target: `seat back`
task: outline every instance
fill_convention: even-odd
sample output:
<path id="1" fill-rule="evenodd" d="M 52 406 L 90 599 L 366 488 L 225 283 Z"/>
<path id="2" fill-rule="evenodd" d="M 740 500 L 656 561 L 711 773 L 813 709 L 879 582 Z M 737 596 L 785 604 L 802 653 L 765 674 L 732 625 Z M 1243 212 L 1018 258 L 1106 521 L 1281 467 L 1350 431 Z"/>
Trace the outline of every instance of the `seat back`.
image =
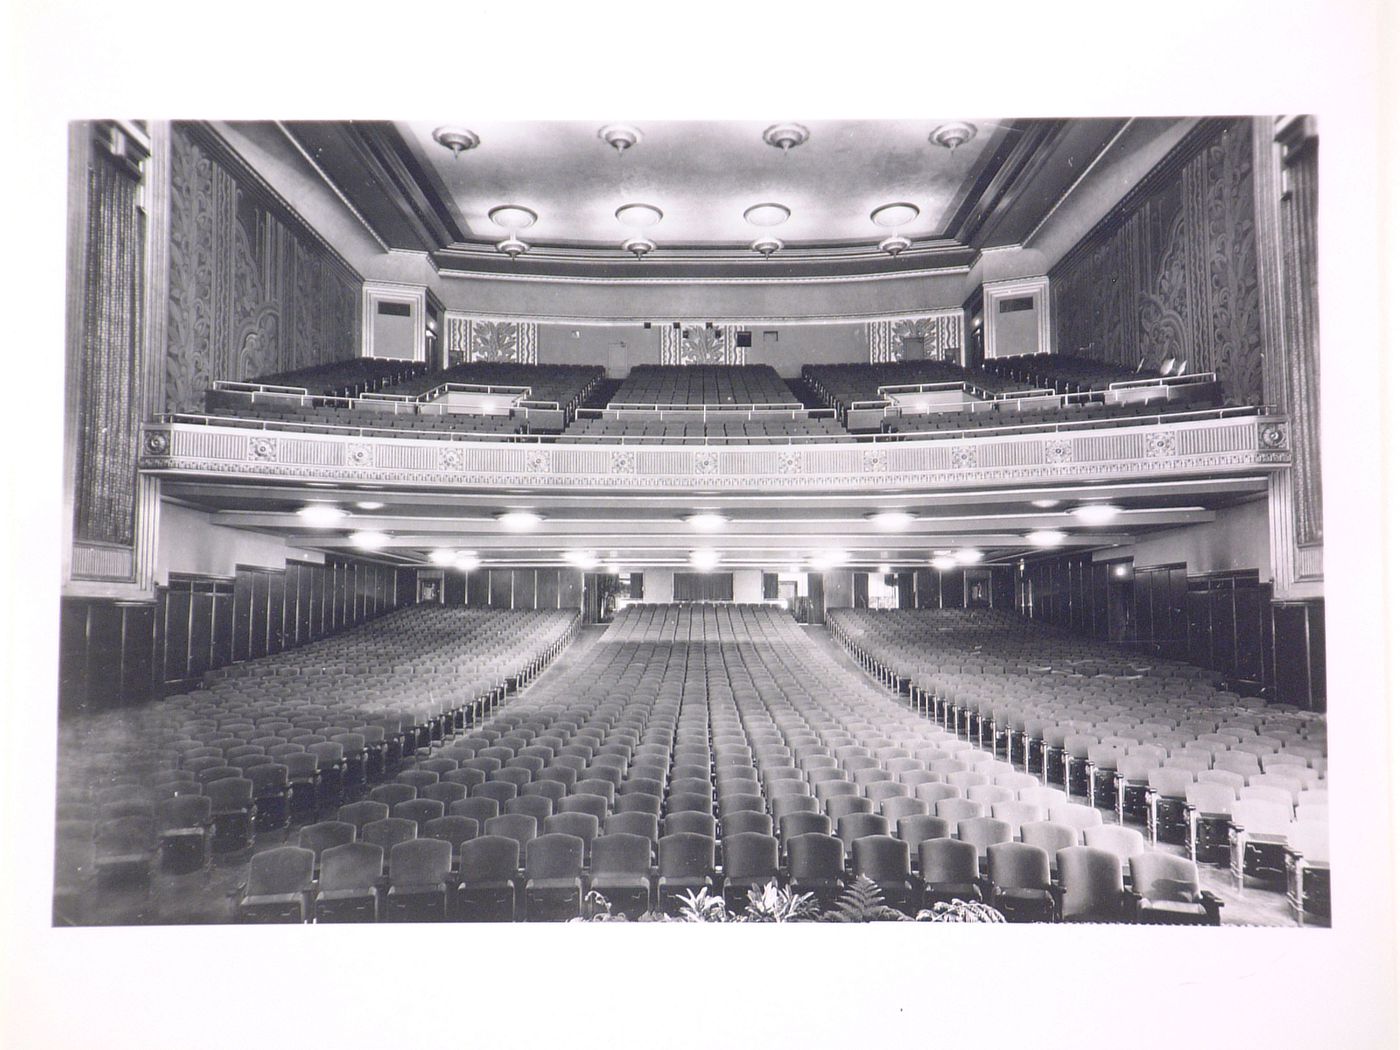
<path id="1" fill-rule="evenodd" d="M 622 832 L 612 832 L 595 838 L 592 846 L 590 867 L 591 875 L 610 874 L 629 874 L 646 875 L 650 869 L 652 841 L 650 837 Z"/>
<path id="2" fill-rule="evenodd" d="M 322 892 L 356 890 L 371 891 L 375 883 L 382 873 L 384 861 L 384 850 L 380 846 L 363 842 L 353 842 L 329 848 L 321 856 L 321 872 L 317 887 Z"/>
<path id="3" fill-rule="evenodd" d="M 418 824 L 414 821 L 402 818 L 389 817 L 365 824 L 360 832 L 360 840 L 377 845 L 387 852 L 396 844 L 416 838 L 418 833 Z"/>
<path id="4" fill-rule="evenodd" d="M 584 862 L 584 841 L 576 836 L 558 833 L 551 833 L 532 838 L 526 845 L 525 868 L 528 879 L 558 879 L 577 878 L 581 876 Z"/>
<path id="5" fill-rule="evenodd" d="M 513 838 L 486 834 L 465 842 L 460 847 L 460 869 L 465 883 L 494 883 L 514 878 L 520 863 L 521 850 L 519 842 Z"/>
<path id="6" fill-rule="evenodd" d="M 325 821 L 301 828 L 298 838 L 298 844 L 301 848 L 311 850 L 318 860 L 323 851 L 329 848 L 350 843 L 355 841 L 358 829 L 352 823 L 337 821 Z"/>
<path id="7" fill-rule="evenodd" d="M 420 838 L 398 843 L 392 847 L 389 854 L 389 875 L 391 886 L 397 887 L 412 886 L 438 886 L 446 882 L 451 866 L 453 849 L 450 842 L 431 838 Z"/>
<path id="8" fill-rule="evenodd" d="M 658 844 L 660 876 L 667 878 L 696 877 L 713 874 L 715 858 L 715 841 L 713 836 L 686 832 L 676 832 L 665 835 Z"/>
<path id="9" fill-rule="evenodd" d="M 425 822 L 420 827 L 420 836 L 427 838 L 431 838 L 447 842 L 453 847 L 454 852 L 458 851 L 462 843 L 476 837 L 480 829 L 476 821 L 468 817 L 449 815 Z"/>
<path id="10" fill-rule="evenodd" d="M 726 877 L 753 879 L 777 876 L 779 844 L 776 838 L 751 832 L 742 832 L 724 838 L 722 845 L 724 853 Z"/>
<path id="11" fill-rule="evenodd" d="M 1189 859 L 1154 850 L 1130 857 L 1129 864 L 1134 892 L 1150 902 L 1166 901 L 1180 903 L 1195 903 L 1200 897 L 1198 867 Z"/>
<path id="12" fill-rule="evenodd" d="M 285 846 L 278 847 L 255 854 L 250 863 L 247 893 L 250 897 L 291 894 L 305 891 L 311 886 L 316 856 L 310 849 Z"/>
<path id="13" fill-rule="evenodd" d="M 1062 917 L 1066 919 L 1082 919 L 1112 921 L 1122 918 L 1123 891 L 1123 866 L 1119 857 L 1112 853 L 1087 846 L 1071 846 L 1060 850 L 1057 855 L 1059 878 L 1064 891 L 1062 902 Z"/>
<path id="14" fill-rule="evenodd" d="M 929 838 L 919 844 L 920 871 L 922 880 L 930 884 L 975 884 L 979 877 L 977 847 L 970 843 L 950 838 Z"/>
<path id="15" fill-rule="evenodd" d="M 989 846 L 987 850 L 989 878 L 998 889 L 1047 889 L 1050 884 L 1050 856 L 1042 847 L 1022 842 L 1001 842 Z"/>
<path id="16" fill-rule="evenodd" d="M 854 845 L 853 869 L 856 874 L 868 878 L 877 883 L 884 883 L 908 879 L 910 872 L 910 852 L 908 842 L 888 835 L 874 834 L 856 839 Z"/>

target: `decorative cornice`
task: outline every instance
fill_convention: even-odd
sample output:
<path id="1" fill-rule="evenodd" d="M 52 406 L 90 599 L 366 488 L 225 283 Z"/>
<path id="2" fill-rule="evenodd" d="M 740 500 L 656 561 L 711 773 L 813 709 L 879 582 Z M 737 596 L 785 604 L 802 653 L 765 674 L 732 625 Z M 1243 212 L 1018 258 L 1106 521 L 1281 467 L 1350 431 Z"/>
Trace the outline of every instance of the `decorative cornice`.
<path id="1" fill-rule="evenodd" d="M 542 274 L 457 270 L 439 267 L 439 276 L 448 278 L 586 285 L 599 285 L 632 287 L 646 285 L 780 285 L 842 284 L 948 276 L 970 273 L 972 264 L 958 266 L 861 274 L 824 274 L 801 276 L 767 275 L 743 276 L 698 276 L 678 275 L 645 277 Z"/>
<path id="2" fill-rule="evenodd" d="M 1269 444 L 1278 419 L 1246 416 L 1162 425 L 943 440 L 754 445 L 685 446 L 552 443 L 546 444 L 353 437 L 299 432 L 270 432 L 177 423 L 155 424 L 144 429 L 140 466 L 144 473 L 234 478 L 276 478 L 413 486 L 531 489 L 693 491 L 700 474 L 707 491 L 808 490 L 821 492 L 883 490 L 898 487 L 952 489 L 1064 479 L 1148 479 L 1213 472 L 1240 472 L 1281 469 L 1292 461 L 1288 449 Z"/>

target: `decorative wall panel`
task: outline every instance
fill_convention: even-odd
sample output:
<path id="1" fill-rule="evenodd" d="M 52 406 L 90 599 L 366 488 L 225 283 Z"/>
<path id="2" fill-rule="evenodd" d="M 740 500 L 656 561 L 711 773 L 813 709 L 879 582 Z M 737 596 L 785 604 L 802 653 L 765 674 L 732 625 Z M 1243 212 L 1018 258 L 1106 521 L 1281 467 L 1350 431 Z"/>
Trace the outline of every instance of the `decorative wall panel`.
<path id="1" fill-rule="evenodd" d="M 255 182 L 195 132 L 177 123 L 172 135 L 170 262 L 166 373 L 166 410 L 186 412 L 202 410 L 204 391 L 216 380 L 242 380 L 357 356 L 360 344 L 360 279 L 351 269 L 257 188 Z"/>
<path id="2" fill-rule="evenodd" d="M 746 349 L 737 345 L 737 335 L 741 325 L 725 325 L 707 328 L 703 322 L 682 322 L 680 329 L 666 324 L 661 329 L 661 365 L 743 365 L 746 361 Z"/>
<path id="3" fill-rule="evenodd" d="M 446 316 L 447 353 L 449 366 L 479 361 L 533 364 L 538 362 L 538 325 L 534 322 L 506 321 L 494 321 L 449 312 Z"/>
<path id="4" fill-rule="evenodd" d="M 868 322 L 866 327 L 870 362 L 881 363 L 922 358 L 958 362 L 961 356 L 964 326 L 963 312 L 960 308 L 924 316 Z"/>
<path id="5" fill-rule="evenodd" d="M 1259 280 L 1255 231 L 1252 132 L 1249 120 L 1224 121 L 1176 170 L 1157 174 L 1135 205 L 1098 227 L 1050 273 L 1057 351 L 1134 367 L 1141 361 L 1153 368 L 1168 359 L 1187 362 L 1189 371 L 1216 371 L 1228 403 L 1261 403 L 1263 394 Z"/>

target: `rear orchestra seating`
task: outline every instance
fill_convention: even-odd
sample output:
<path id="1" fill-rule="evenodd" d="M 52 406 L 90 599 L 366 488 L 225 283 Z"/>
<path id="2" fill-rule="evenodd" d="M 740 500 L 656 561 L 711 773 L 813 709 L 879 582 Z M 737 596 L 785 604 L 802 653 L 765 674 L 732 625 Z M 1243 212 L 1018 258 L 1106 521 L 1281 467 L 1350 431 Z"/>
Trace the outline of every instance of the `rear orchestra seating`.
<path id="1" fill-rule="evenodd" d="M 220 865 L 242 865 L 242 890 L 207 922 L 542 921 L 576 918 L 603 907 L 631 917 L 680 912 L 685 894 L 707 888 L 737 910 L 769 882 L 810 893 L 826 908 L 863 877 L 905 916 L 950 900 L 982 900 L 1012 921 L 1229 922 L 1230 906 L 1200 884 L 1201 872 L 1222 868 L 1244 883 L 1286 891 L 1298 918 L 1326 919 L 1325 726 L 1318 717 L 1222 692 L 1204 671 L 1166 661 L 1150 663 L 995 612 L 832 610 L 830 630 L 866 673 L 847 665 L 775 605 L 686 603 L 627 606 L 604 632 L 575 640 L 576 614 L 416 606 L 311 645 L 211 672 L 200 690 L 64 725 L 59 773 L 58 919 L 82 923 L 84 899 L 136 884 L 160 922 L 162 885 Z M 1203 784 L 1227 793 L 1210 814 L 1192 806 L 1190 788 Z M 1219 817 L 1218 851 L 1202 850 L 1204 822 Z"/>

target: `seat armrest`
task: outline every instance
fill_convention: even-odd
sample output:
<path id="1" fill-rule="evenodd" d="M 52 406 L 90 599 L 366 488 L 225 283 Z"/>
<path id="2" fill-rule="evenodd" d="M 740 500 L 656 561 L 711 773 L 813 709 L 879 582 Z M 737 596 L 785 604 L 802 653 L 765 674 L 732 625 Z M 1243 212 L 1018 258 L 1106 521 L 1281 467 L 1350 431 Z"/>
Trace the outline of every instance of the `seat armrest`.
<path id="1" fill-rule="evenodd" d="M 1220 925 L 1220 915 L 1224 905 L 1223 900 L 1208 890 L 1201 890 L 1199 896 L 1200 901 L 1205 910 L 1212 925 Z"/>

